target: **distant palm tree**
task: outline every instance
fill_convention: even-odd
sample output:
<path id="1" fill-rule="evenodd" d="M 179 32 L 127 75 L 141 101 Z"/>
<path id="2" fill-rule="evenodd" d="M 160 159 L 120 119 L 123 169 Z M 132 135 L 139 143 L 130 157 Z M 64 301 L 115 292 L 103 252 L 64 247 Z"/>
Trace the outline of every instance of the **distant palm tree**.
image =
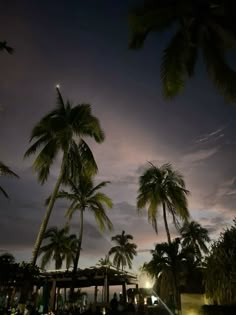
<path id="1" fill-rule="evenodd" d="M 208 248 L 206 244 L 210 242 L 210 238 L 209 238 L 207 229 L 203 228 L 200 224 L 194 221 L 190 221 L 192 222 L 185 222 L 183 226 L 181 227 L 180 232 L 182 239 L 182 244 L 184 248 L 192 247 L 199 258 L 201 258 L 202 254 L 202 252 L 207 255 L 208 251 Z"/>
<path id="2" fill-rule="evenodd" d="M 137 254 L 137 245 L 134 243 L 130 243 L 131 240 L 133 240 L 133 236 L 129 234 L 125 234 L 125 231 L 122 231 L 122 234 L 119 234 L 112 237 L 111 240 L 115 242 L 117 245 L 111 248 L 109 252 L 109 255 L 114 255 L 113 259 L 113 263 L 119 270 L 121 266 L 121 268 L 122 272 L 127 265 L 131 270 L 132 266 L 132 261 Z"/>
<path id="3" fill-rule="evenodd" d="M 0 176 L 9 176 L 19 178 L 19 176 L 15 173 L 7 166 L 2 162 L 0 160 Z M 5 190 L 0 186 L 0 193 L 1 191 L 3 195 L 7 198 L 9 198 L 9 197 Z"/>
<path id="4" fill-rule="evenodd" d="M 184 88 L 186 80 L 194 74 L 195 66 L 199 55 L 203 55 L 209 78 L 226 100 L 236 101 L 236 73 L 229 63 L 227 56 L 228 50 L 235 51 L 236 47 L 236 29 L 235 25 L 236 11 L 236 6 L 235 1 L 203 0 L 162 0 L 158 1 L 154 0 L 144 1 L 144 4 L 131 12 L 129 19 L 132 36 L 130 47 L 136 49 L 142 47 L 147 36 L 152 32 L 156 32 L 161 33 L 169 30 L 174 33 L 169 43 L 163 52 L 162 61 L 160 70 L 164 96 L 167 98 L 171 98 L 179 94 Z"/>
<path id="5" fill-rule="evenodd" d="M 83 237 L 84 223 L 84 213 L 86 210 L 91 211 L 95 218 L 98 224 L 101 231 L 103 231 L 107 227 L 110 231 L 112 228 L 112 224 L 106 213 L 106 208 L 112 208 L 112 202 L 110 198 L 105 194 L 98 191 L 102 188 L 106 186 L 109 182 L 105 181 L 95 185 L 92 177 L 84 173 L 80 173 L 78 177 L 73 179 L 69 179 L 67 183 L 70 190 L 69 192 L 62 190 L 57 194 L 56 198 L 67 199 L 70 203 L 67 213 L 68 220 L 72 220 L 71 219 L 75 212 L 79 211 L 80 215 L 79 227 L 78 244 L 77 250 L 74 263 L 74 273 L 76 272 L 80 256 L 82 241 Z"/>
<path id="6" fill-rule="evenodd" d="M 100 126 L 99 120 L 91 114 L 91 106 L 87 104 L 81 104 L 73 107 L 69 101 L 65 103 L 58 88 L 57 89 L 57 107 L 50 112 L 39 121 L 33 129 L 30 141 L 36 140 L 25 153 L 25 157 L 29 157 L 39 151 L 39 153 L 33 165 L 35 170 L 38 175 L 39 182 L 42 184 L 47 180 L 51 167 L 56 158 L 62 153 L 60 171 L 44 217 L 37 236 L 33 251 L 32 263 L 35 264 L 37 259 L 39 249 L 55 202 L 56 196 L 59 190 L 61 183 L 76 172 L 78 166 L 83 168 L 90 169 L 91 173 L 96 173 L 97 167 L 93 155 L 88 145 L 83 139 L 84 136 L 89 136 L 99 143 L 104 140 L 104 134 Z"/>
<path id="7" fill-rule="evenodd" d="M 39 255 L 44 255 L 42 256 L 41 267 L 44 268 L 49 263 L 51 259 L 55 261 L 55 269 L 61 269 L 64 260 L 66 260 L 66 267 L 69 268 L 75 257 L 76 252 L 77 248 L 77 242 L 76 235 L 69 235 L 69 228 L 67 227 L 60 229 L 56 227 L 50 227 L 46 232 L 44 236 L 44 240 L 47 243 L 40 247 Z"/>
<path id="8" fill-rule="evenodd" d="M 150 167 L 140 176 L 139 183 L 139 188 L 137 200 L 137 207 L 139 211 L 147 206 L 148 206 L 148 220 L 151 222 L 156 233 L 158 232 L 157 225 L 157 217 L 159 208 L 162 207 L 164 223 L 169 244 L 171 244 L 171 238 L 168 225 L 167 216 L 167 212 L 171 215 L 177 228 L 179 224 L 178 219 L 185 221 L 189 218 L 189 213 L 187 205 L 187 199 L 186 197 L 189 193 L 185 186 L 185 183 L 182 175 L 178 172 L 174 170 L 170 164 L 165 164 L 160 167 L 157 167 L 150 163 Z"/>
<path id="9" fill-rule="evenodd" d="M 0 41 L 0 51 L 5 51 L 10 54 L 11 54 L 15 51 L 14 50 L 12 47 L 8 46 L 6 41 Z"/>
<path id="10" fill-rule="evenodd" d="M 112 263 L 111 263 L 109 255 L 106 255 L 105 258 L 100 258 L 96 265 L 100 267 L 111 267 L 112 265 Z"/>

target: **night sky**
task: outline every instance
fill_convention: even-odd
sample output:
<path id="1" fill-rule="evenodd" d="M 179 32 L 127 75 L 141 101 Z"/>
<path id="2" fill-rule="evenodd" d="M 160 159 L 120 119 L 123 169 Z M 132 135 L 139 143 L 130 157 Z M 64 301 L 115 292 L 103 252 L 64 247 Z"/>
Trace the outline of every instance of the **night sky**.
<path id="1" fill-rule="evenodd" d="M 87 212 L 80 267 L 95 265 L 99 258 L 104 257 L 112 245 L 110 240 L 111 236 L 125 231 L 133 235 L 139 249 L 152 249 L 155 243 L 166 240 L 161 216 L 158 237 L 147 222 L 147 215 L 138 216 L 135 205 L 136 201 L 138 177 L 149 160 L 159 165 L 168 162 L 184 174 L 187 187 L 191 192 L 189 207 L 192 217 L 210 230 L 210 236 L 214 238 L 230 223 L 235 215 L 236 185 L 236 166 L 235 162 L 236 144 L 235 122 L 236 118 L 236 105 L 225 104 L 223 99 L 208 80 L 200 58 L 195 77 L 189 81 L 183 94 L 172 101 L 165 102 L 162 96 L 159 72 L 161 51 L 168 41 L 171 34 L 149 36 L 142 51 L 128 51 L 128 41 L 129 35 L 127 18 L 128 10 L 139 1 L 116 0 L 33 1 L 1 1 L 0 8 L 1 40 L 7 40 L 15 49 L 15 55 L 0 54 L 0 159 L 13 169 L 20 176 L 20 180 L 1 178 L 1 184 L 11 196 L 10 202 L 0 195 L 0 250 L 7 250 L 13 253 L 19 261 L 30 259 L 32 247 L 44 212 L 44 201 L 51 191 L 59 169 L 59 162 L 53 167 L 50 178 L 44 186 L 40 186 L 32 169 L 32 160 L 23 160 L 23 154 L 28 146 L 31 129 L 42 116 L 55 106 L 55 85 L 60 82 L 62 95 L 75 103 L 86 102 L 91 104 L 93 112 L 100 120 L 107 137 L 103 145 L 89 141 L 99 167 L 98 180 L 108 180 L 112 182 L 105 191 L 114 200 L 114 208 L 108 212 L 114 226 L 114 232 L 101 234 L 98 230 L 92 217 Z M 66 202 L 56 204 L 49 225 L 63 225 Z M 150 253 L 140 253 L 134 261 L 134 270 L 150 257 Z M 78 231 L 79 214 L 72 221 L 72 232 Z M 172 236 L 176 233 L 172 226 Z"/>

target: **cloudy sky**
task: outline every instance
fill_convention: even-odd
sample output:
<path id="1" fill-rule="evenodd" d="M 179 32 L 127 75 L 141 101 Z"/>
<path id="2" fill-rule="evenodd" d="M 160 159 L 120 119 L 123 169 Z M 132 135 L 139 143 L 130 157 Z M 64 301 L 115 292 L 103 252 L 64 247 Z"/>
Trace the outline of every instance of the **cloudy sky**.
<path id="1" fill-rule="evenodd" d="M 135 205 L 136 201 L 138 177 L 149 160 L 159 165 L 168 162 L 184 174 L 187 186 L 191 193 L 189 200 L 189 207 L 192 217 L 208 228 L 213 239 L 235 218 L 236 182 L 236 133 L 235 128 L 236 106 L 225 104 L 223 98 L 219 96 L 207 79 L 203 63 L 199 60 L 196 75 L 188 84 L 183 95 L 170 102 L 165 102 L 162 97 L 159 73 L 161 51 L 169 39 L 169 34 L 149 37 L 143 50 L 139 51 L 128 51 L 128 33 L 127 17 L 128 9 L 138 1 L 79 0 L 75 1 L 57 0 L 45 1 L 14 0 L 0 2 L 1 40 L 6 39 L 15 49 L 14 56 L 1 53 L 0 60 L 0 158 L 20 175 L 20 180 L 1 178 L 1 184 L 11 196 L 10 202 L 0 196 L 0 249 L 13 252 L 18 260 L 30 258 L 32 246 L 44 212 L 44 201 L 51 191 L 59 169 L 58 162 L 53 168 L 48 182 L 43 186 L 39 185 L 31 167 L 33 160 L 24 160 L 23 155 L 27 147 L 31 130 L 37 121 L 55 105 L 55 85 L 60 82 L 62 95 L 75 103 L 86 102 L 91 104 L 94 113 L 100 120 L 106 134 L 106 141 L 100 145 L 89 142 L 96 158 L 99 168 L 98 180 L 109 180 L 113 183 L 105 190 L 114 201 L 114 208 L 108 212 L 114 226 L 114 232 L 101 234 L 98 230 L 92 217 L 87 213 L 81 261 L 81 266 L 91 266 L 104 256 L 112 245 L 110 240 L 112 235 L 125 231 L 132 234 L 140 250 L 153 248 L 155 243 L 166 240 L 160 216 L 160 232 L 158 237 L 147 222 L 146 215 L 138 216 Z M 63 225 L 65 221 L 64 215 L 67 203 L 60 203 L 56 205 L 49 225 Z M 134 263 L 135 270 L 150 257 L 150 253 L 140 252 Z M 75 216 L 72 223 L 73 232 L 78 230 L 78 217 Z M 177 232 L 172 228 L 173 236 Z"/>

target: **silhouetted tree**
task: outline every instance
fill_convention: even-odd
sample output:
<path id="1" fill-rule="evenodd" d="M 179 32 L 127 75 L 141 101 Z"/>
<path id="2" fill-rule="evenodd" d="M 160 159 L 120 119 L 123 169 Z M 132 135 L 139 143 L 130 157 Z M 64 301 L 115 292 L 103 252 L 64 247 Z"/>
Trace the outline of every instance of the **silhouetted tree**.
<path id="1" fill-rule="evenodd" d="M 173 34 L 168 45 L 164 50 L 160 70 L 164 96 L 167 98 L 172 98 L 183 91 L 187 79 L 193 76 L 198 57 L 202 53 L 209 77 L 218 90 L 227 100 L 236 102 L 236 73 L 230 65 L 229 59 L 227 55 L 228 51 L 235 51 L 236 47 L 236 27 L 235 23 L 236 15 L 236 5 L 234 0 L 147 0 L 138 8 L 132 11 L 129 17 L 130 27 L 132 34 L 130 47 L 136 49 L 142 47 L 147 36 L 152 32 L 156 32 L 160 33 L 170 30 Z"/>
<path id="2" fill-rule="evenodd" d="M 234 219 L 234 223 L 231 227 L 226 229 L 220 236 L 219 240 L 215 241 L 213 244 L 208 257 L 206 259 L 205 281 L 205 285 L 206 295 L 210 298 L 215 302 L 221 304 L 236 304 L 236 263 L 236 219 Z"/>
<path id="3" fill-rule="evenodd" d="M 42 184 L 47 180 L 51 167 L 56 157 L 62 153 L 60 171 L 56 182 L 44 217 L 37 236 L 33 251 L 32 263 L 35 264 L 37 259 L 39 249 L 53 208 L 58 191 L 62 182 L 66 182 L 67 178 L 71 177 L 76 170 L 78 164 L 80 164 L 80 168 L 85 168 L 92 173 L 96 173 L 97 167 L 92 153 L 88 145 L 82 138 L 86 136 L 93 138 L 98 144 L 104 140 L 104 134 L 100 126 L 99 120 L 91 114 L 91 106 L 87 104 L 81 104 L 73 107 L 68 100 L 65 104 L 58 87 L 57 89 L 57 107 L 50 112 L 39 121 L 33 129 L 30 141 L 36 140 L 25 153 L 25 157 L 29 157 L 39 151 L 39 153 L 33 164 L 35 170 L 38 175 L 38 181 Z"/>
<path id="4" fill-rule="evenodd" d="M 183 226 L 181 227 L 180 232 L 182 239 L 182 246 L 185 248 L 192 247 L 198 257 L 201 258 L 202 254 L 202 252 L 207 255 L 208 251 L 208 248 L 206 244 L 210 242 L 210 239 L 208 234 L 208 230 L 204 228 L 198 223 L 194 221 L 190 221 L 192 222 L 185 222 Z"/>
<path id="5" fill-rule="evenodd" d="M 44 268 L 51 260 L 55 260 L 55 269 L 61 269 L 64 259 L 66 262 L 66 266 L 68 269 L 73 261 L 74 263 L 75 255 L 77 250 L 78 242 L 75 234 L 69 234 L 69 227 L 67 226 L 59 230 L 57 227 L 52 227 L 47 230 L 44 235 L 44 242 L 43 246 L 41 246 L 39 251 L 39 255 L 44 255 L 42 256 L 41 267 Z"/>
<path id="6" fill-rule="evenodd" d="M 119 270 L 121 266 L 121 268 L 122 272 L 127 265 L 131 270 L 132 266 L 132 261 L 137 254 L 137 245 L 134 243 L 130 243 L 131 240 L 133 240 L 133 236 L 129 234 L 125 234 L 125 231 L 122 231 L 122 234 L 120 234 L 113 236 L 111 240 L 117 244 L 117 245 L 111 248 L 109 252 L 109 255 L 114 255 L 113 259 L 113 263 Z"/>
<path id="7" fill-rule="evenodd" d="M 150 163 L 150 167 L 144 171 L 143 175 L 140 176 L 139 181 L 139 187 L 137 199 L 137 207 L 139 211 L 147 206 L 148 208 L 148 219 L 151 223 L 156 233 L 158 232 L 157 225 L 157 217 L 160 207 L 162 207 L 163 217 L 168 241 L 169 245 L 171 242 L 171 238 L 168 225 L 167 214 L 168 213 L 172 216 L 174 224 L 178 227 L 179 225 L 178 219 L 185 221 L 189 218 L 189 213 L 187 205 L 187 200 L 188 190 L 186 189 L 183 177 L 180 173 L 174 170 L 170 164 L 165 164 L 160 167 L 158 167 Z"/>

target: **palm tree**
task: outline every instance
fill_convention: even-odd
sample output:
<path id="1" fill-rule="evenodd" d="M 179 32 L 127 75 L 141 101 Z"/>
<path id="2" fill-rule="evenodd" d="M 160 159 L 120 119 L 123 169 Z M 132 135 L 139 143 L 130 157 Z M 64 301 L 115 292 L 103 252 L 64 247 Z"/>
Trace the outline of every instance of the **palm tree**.
<path id="1" fill-rule="evenodd" d="M 76 235 L 73 234 L 69 235 L 69 229 L 67 225 L 65 228 L 59 229 L 56 227 L 52 227 L 48 229 L 44 235 L 44 239 L 46 242 L 46 244 L 42 246 L 39 251 L 39 255 L 43 254 L 42 258 L 41 267 L 44 268 L 50 261 L 52 258 L 55 262 L 55 269 L 61 269 L 64 259 L 66 259 L 66 264 L 67 270 L 70 266 L 70 265 L 74 260 L 76 252 L 77 246 L 77 242 Z"/>
<path id="2" fill-rule="evenodd" d="M 130 243 L 130 240 L 133 240 L 133 236 L 129 234 L 125 234 L 125 231 L 122 231 L 122 234 L 119 234 L 112 237 L 111 240 L 115 242 L 117 245 L 111 248 L 109 252 L 109 255 L 114 255 L 113 259 L 113 263 L 119 270 L 121 266 L 121 268 L 122 272 L 127 265 L 131 270 L 132 266 L 132 261 L 137 254 L 137 245 L 134 243 Z"/>
<path id="3" fill-rule="evenodd" d="M 57 156 L 61 157 L 60 172 L 56 182 L 42 222 L 37 236 L 33 251 L 32 263 L 35 264 L 37 259 L 39 249 L 55 202 L 56 196 L 59 190 L 61 183 L 66 181 L 66 178 L 72 176 L 78 166 L 83 168 L 90 169 L 92 173 L 96 173 L 97 167 L 91 151 L 88 145 L 83 139 L 84 136 L 88 136 L 94 139 L 96 142 L 101 143 L 104 139 L 104 133 L 101 128 L 99 121 L 91 112 L 91 106 L 87 104 L 80 104 L 73 107 L 69 101 L 65 103 L 57 86 L 57 107 L 50 112 L 39 121 L 33 129 L 30 141 L 35 141 L 25 153 L 25 157 L 29 157 L 37 152 L 40 152 L 34 162 L 33 166 L 38 176 L 38 181 L 42 184 L 47 180 L 51 167 Z"/>
<path id="4" fill-rule="evenodd" d="M 70 203 L 67 213 L 68 220 L 72 220 L 71 219 L 75 212 L 79 211 L 80 215 L 80 221 L 78 240 L 78 244 L 77 251 L 75 257 L 73 272 L 75 274 L 76 272 L 80 256 L 82 241 L 83 237 L 84 223 L 84 213 L 86 209 L 92 212 L 99 227 L 102 232 L 107 227 L 110 231 L 112 228 L 112 224 L 106 213 L 106 207 L 112 208 L 112 202 L 110 198 L 105 194 L 98 191 L 102 188 L 106 186 L 109 182 L 105 181 L 95 185 L 92 177 L 82 172 L 76 177 L 78 178 L 69 179 L 67 183 L 69 188 L 70 188 L 70 192 L 62 190 L 57 194 L 56 199 L 60 198 L 67 199 Z"/>
<path id="5" fill-rule="evenodd" d="M 175 290 L 175 286 L 173 274 L 173 269 L 175 270 L 179 284 L 180 282 L 180 278 L 181 262 L 185 259 L 180 250 L 180 241 L 178 238 L 173 240 L 171 244 L 167 243 L 163 243 L 155 245 L 155 250 L 151 250 L 152 256 L 151 261 L 143 264 L 142 270 L 154 279 L 156 283 L 155 285 L 159 295 L 163 299 L 170 302 L 170 298 L 176 294 Z"/>
<path id="6" fill-rule="evenodd" d="M 197 256 L 200 258 L 202 257 L 202 251 L 205 255 L 206 254 L 208 253 L 208 249 L 206 245 L 206 243 L 210 242 L 210 238 L 209 238 L 207 229 L 203 228 L 200 224 L 194 221 L 190 221 L 192 222 L 185 222 L 183 226 L 181 227 L 180 232 L 182 240 L 182 246 L 185 248 L 189 248 L 187 247 L 193 248 Z"/>
<path id="7" fill-rule="evenodd" d="M 137 205 L 138 211 L 148 206 L 148 219 L 151 223 L 156 233 L 158 232 L 157 225 L 157 217 L 160 206 L 162 206 L 163 216 L 168 242 L 170 245 L 171 239 L 167 219 L 167 211 L 172 217 L 175 225 L 177 228 L 179 224 L 178 219 L 186 221 L 189 217 L 186 196 L 190 193 L 186 189 L 183 177 L 180 173 L 174 170 L 170 164 L 165 164 L 160 167 L 157 167 L 150 163 L 150 167 L 140 176 L 139 183 L 139 188 L 137 200 Z"/>
<path id="8" fill-rule="evenodd" d="M 236 50 L 236 37 L 235 16 L 236 8 L 235 1 L 203 0 L 150 0 L 145 1 L 143 5 L 132 12 L 129 19 L 132 36 L 130 44 L 131 48 L 136 49 L 142 47 L 147 36 L 152 32 L 164 32 L 170 29 L 174 33 L 163 53 L 160 72 L 163 88 L 163 93 L 166 98 L 171 98 L 179 94 L 184 88 L 186 80 L 194 74 L 196 63 L 199 55 L 203 55 L 209 78 L 226 100 L 236 101 L 236 73 L 229 64 L 227 57 L 228 50 Z"/>
<path id="9" fill-rule="evenodd" d="M 11 54 L 15 51 L 14 50 L 12 47 L 8 46 L 6 41 L 0 41 L 0 51 L 5 51 L 10 54 Z"/>
<path id="10" fill-rule="evenodd" d="M 0 160 L 0 176 L 9 176 L 19 178 L 19 176 L 15 173 L 7 166 L 2 162 Z M 0 186 L 0 191 L 6 198 L 10 198 L 9 197 L 5 190 Z"/>

